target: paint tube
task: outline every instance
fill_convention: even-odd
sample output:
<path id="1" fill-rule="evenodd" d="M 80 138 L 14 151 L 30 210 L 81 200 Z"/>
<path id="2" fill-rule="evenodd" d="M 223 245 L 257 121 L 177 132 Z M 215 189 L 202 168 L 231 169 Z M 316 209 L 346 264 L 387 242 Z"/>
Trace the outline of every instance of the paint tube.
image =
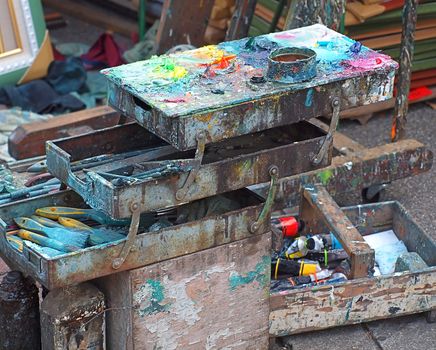
<path id="1" fill-rule="evenodd" d="M 275 218 L 271 220 L 271 224 L 282 232 L 284 238 L 296 237 L 300 231 L 304 228 L 304 222 L 303 222 L 292 216 L 286 216 L 288 217 Z"/>
<path id="2" fill-rule="evenodd" d="M 281 259 L 279 258 L 271 261 L 271 273 L 273 279 L 279 279 L 286 278 L 290 276 L 308 276 L 317 272 L 321 271 L 321 269 L 318 262 L 305 260 L 298 260 L 300 261 Z"/>
<path id="3" fill-rule="evenodd" d="M 302 236 L 304 237 L 297 237 L 294 241 L 289 247 L 286 251 L 285 256 L 289 259 L 293 259 L 300 258 L 305 256 L 309 250 L 312 250 L 315 246 L 315 239 L 306 237 Z"/>
<path id="4" fill-rule="evenodd" d="M 348 258 L 348 254 L 342 249 L 337 249 L 328 251 L 326 250 L 319 252 L 310 251 L 306 254 L 305 258 L 319 262 L 322 267 L 326 267 L 330 269 L 336 268 L 341 262 L 343 260 Z"/>
<path id="5" fill-rule="evenodd" d="M 331 276 L 331 272 L 327 269 L 325 269 L 313 274 L 312 275 L 311 273 L 310 278 L 312 282 L 317 282 L 321 280 L 323 280 L 328 278 Z"/>

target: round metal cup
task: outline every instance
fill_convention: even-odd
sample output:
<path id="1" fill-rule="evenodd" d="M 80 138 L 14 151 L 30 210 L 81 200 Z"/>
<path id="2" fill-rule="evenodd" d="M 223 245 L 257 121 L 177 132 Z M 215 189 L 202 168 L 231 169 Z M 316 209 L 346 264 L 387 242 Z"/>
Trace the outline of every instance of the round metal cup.
<path id="1" fill-rule="evenodd" d="M 310 80 L 316 76 L 316 52 L 308 48 L 288 47 L 282 47 L 271 52 L 268 61 L 267 80 L 282 83 L 296 83 Z"/>

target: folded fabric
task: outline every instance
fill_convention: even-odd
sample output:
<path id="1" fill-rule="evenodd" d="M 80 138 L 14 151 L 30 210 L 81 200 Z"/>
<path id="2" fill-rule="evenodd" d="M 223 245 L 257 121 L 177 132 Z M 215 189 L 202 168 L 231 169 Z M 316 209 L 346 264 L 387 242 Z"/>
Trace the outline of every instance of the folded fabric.
<path id="1" fill-rule="evenodd" d="M 108 33 L 103 33 L 92 46 L 87 53 L 80 56 L 86 69 L 98 69 L 108 67 L 112 67 L 120 65 L 124 63 L 121 55 L 121 51 L 118 45 L 115 41 L 112 35 Z"/>
<path id="2" fill-rule="evenodd" d="M 70 95 L 59 95 L 47 81 L 43 80 L 35 80 L 17 87 L 15 86 L 7 86 L 0 89 L 0 104 L 4 104 L 10 106 L 19 107 L 25 110 L 41 114 L 50 113 L 56 114 L 71 111 L 76 111 L 84 108 L 85 106 L 80 100 Z"/>
<path id="3" fill-rule="evenodd" d="M 87 77 L 86 72 L 79 58 L 70 57 L 63 61 L 55 61 L 50 64 L 47 76 L 45 79 L 31 81 L 19 86 L 6 86 L 0 89 L 0 104 L 4 104 L 8 106 L 19 107 L 24 110 L 42 114 L 50 113 L 57 114 L 83 109 L 86 106 L 78 99 L 68 93 L 78 91 L 84 87 Z"/>
<path id="4" fill-rule="evenodd" d="M 73 92 L 79 91 L 84 85 L 86 81 L 87 77 L 86 71 L 80 59 L 74 57 L 70 57 L 63 61 L 54 61 L 50 64 L 47 75 L 45 79 L 53 88 L 58 94 L 63 95 Z"/>

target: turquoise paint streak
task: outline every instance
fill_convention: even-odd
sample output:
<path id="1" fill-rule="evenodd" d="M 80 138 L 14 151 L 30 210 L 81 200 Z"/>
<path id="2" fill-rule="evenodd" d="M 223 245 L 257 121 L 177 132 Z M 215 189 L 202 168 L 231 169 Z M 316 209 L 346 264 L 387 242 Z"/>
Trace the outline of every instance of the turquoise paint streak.
<path id="1" fill-rule="evenodd" d="M 263 288 L 268 285 L 270 281 L 269 277 L 269 273 L 271 261 L 271 258 L 268 256 L 263 256 L 262 261 L 258 263 L 253 271 L 249 271 L 245 276 L 237 273 L 232 274 L 229 278 L 229 286 L 231 291 L 235 290 L 239 287 L 249 284 L 255 281 L 259 283 L 260 288 Z"/>
<path id="2" fill-rule="evenodd" d="M 164 312 L 168 310 L 169 304 L 162 305 L 161 303 L 164 301 L 164 288 L 159 280 L 155 280 L 149 279 L 145 282 L 151 289 L 151 296 L 149 300 L 149 305 L 144 308 L 139 310 L 139 314 L 142 316 L 149 315 L 161 312 Z"/>
<path id="3" fill-rule="evenodd" d="M 313 102 L 313 95 L 314 91 L 313 88 L 309 88 L 311 89 L 308 89 L 305 102 L 305 106 L 307 107 L 311 107 Z"/>

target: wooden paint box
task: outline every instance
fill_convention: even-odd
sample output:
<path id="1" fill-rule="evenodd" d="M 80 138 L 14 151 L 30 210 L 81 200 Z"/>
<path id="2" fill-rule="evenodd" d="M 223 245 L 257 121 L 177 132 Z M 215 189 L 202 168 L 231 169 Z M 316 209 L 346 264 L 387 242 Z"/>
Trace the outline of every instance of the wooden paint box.
<path id="1" fill-rule="evenodd" d="M 155 232 L 142 232 L 132 237 L 125 261 L 119 267 L 113 264 L 121 255 L 130 240 L 126 239 L 94 246 L 77 251 L 50 258 L 43 256 L 25 245 L 21 254 L 11 246 L 6 238 L 6 227 L 13 222 L 13 218 L 24 216 L 31 217 L 37 208 L 52 206 L 86 207 L 84 202 L 74 191 L 64 191 L 31 199 L 19 201 L 0 207 L 0 250 L 2 257 L 10 267 L 33 277 L 49 290 L 78 283 L 121 271 L 132 269 L 236 241 L 269 231 L 269 220 L 259 222 L 258 218 L 264 207 L 263 199 L 247 189 L 243 189 L 233 192 L 227 193 L 225 197 L 238 203 L 237 209 L 231 209 L 222 214 L 207 216 L 181 224 L 165 228 Z M 254 221 L 259 223 L 258 230 L 253 234 L 250 228 Z M 196 202 L 186 204 L 185 210 L 190 206 L 195 206 Z"/>
<path id="2" fill-rule="evenodd" d="M 404 208 L 397 202 L 383 202 L 374 204 L 361 205 L 343 208 L 345 214 L 362 235 L 374 233 L 392 229 L 399 239 L 403 241 L 409 252 L 415 252 L 419 254 L 429 267 L 415 272 L 408 271 L 373 277 L 363 277 L 336 284 L 291 290 L 271 295 L 270 302 L 271 307 L 269 332 L 272 337 L 281 336 L 352 324 L 429 311 L 436 309 L 436 244 L 413 220 Z M 328 232 L 329 227 L 323 224 L 322 220 L 313 221 L 310 229 L 314 232 Z"/>
<path id="3" fill-rule="evenodd" d="M 330 165 L 332 157 L 331 143 L 323 160 L 316 165 L 313 160 L 326 140 L 326 132 L 313 124 L 305 121 L 296 124 L 280 127 L 238 137 L 218 143 L 205 145 L 201 159 L 192 151 L 180 152 L 135 123 L 117 126 L 73 137 L 47 142 L 47 167 L 52 174 L 80 194 L 91 207 L 103 211 L 114 218 L 126 218 L 132 215 L 131 208 L 132 202 L 136 201 L 142 213 L 174 206 L 253 185 L 259 183 L 268 182 L 270 178 L 269 169 L 276 165 L 280 178 L 318 169 Z M 120 169 L 127 169 L 135 174 L 168 165 L 174 165 L 180 170 L 172 174 L 138 180 L 121 186 L 115 185 L 109 173 L 120 173 Z M 89 161 L 90 157 L 100 156 L 109 152 L 112 158 L 133 152 L 140 152 L 134 156 L 94 167 L 89 162 L 89 171 L 75 170 L 75 161 Z"/>
<path id="4" fill-rule="evenodd" d="M 211 143 L 316 117 L 331 114 L 333 98 L 338 100 L 338 108 L 345 109 L 389 99 L 392 95 L 394 78 L 397 63 L 387 56 L 369 49 L 363 46 L 355 50 L 355 41 L 319 24 L 311 26 L 227 42 L 169 55 L 165 55 L 101 71 L 109 80 L 108 102 L 115 108 L 161 138 L 180 150 L 197 148 L 197 135 L 201 132 L 206 134 L 206 142 Z M 267 72 L 272 52 L 283 47 L 302 47 L 312 49 L 316 54 L 316 76 L 312 79 L 298 83 L 282 83 L 269 79 Z"/>
<path id="5" fill-rule="evenodd" d="M 107 335 L 107 350 L 190 349 L 268 349 L 268 330 L 271 234 L 267 233 L 228 244 L 198 252 L 133 270 L 111 275 L 94 281 L 104 293 L 109 311 L 106 313 Z"/>

